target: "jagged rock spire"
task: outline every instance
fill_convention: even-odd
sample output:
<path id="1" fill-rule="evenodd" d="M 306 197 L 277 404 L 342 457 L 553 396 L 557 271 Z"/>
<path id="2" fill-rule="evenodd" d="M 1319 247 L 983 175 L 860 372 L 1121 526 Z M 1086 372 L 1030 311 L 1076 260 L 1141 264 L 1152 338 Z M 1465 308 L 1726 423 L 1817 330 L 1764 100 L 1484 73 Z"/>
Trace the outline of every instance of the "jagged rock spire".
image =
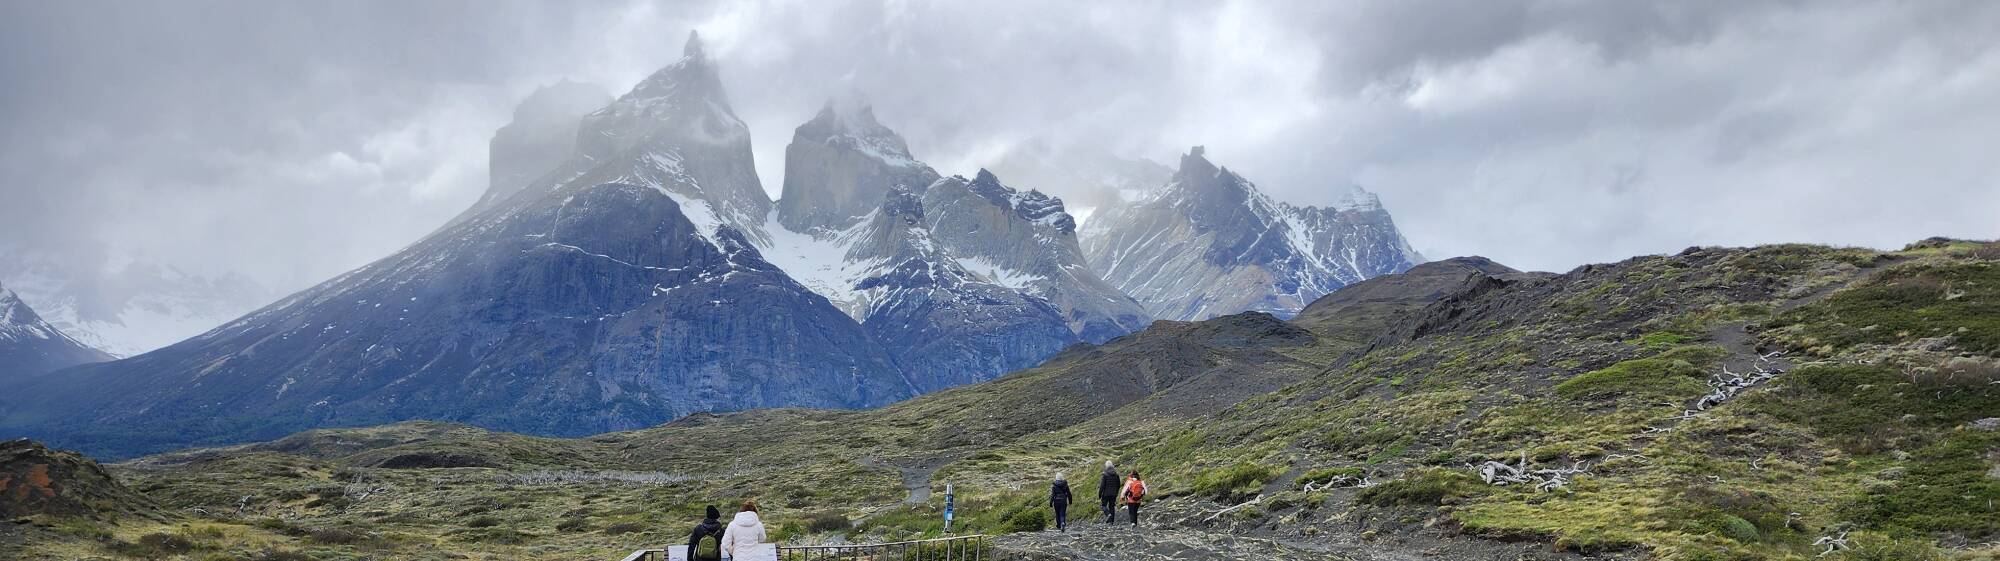
<path id="1" fill-rule="evenodd" d="M 691 30 L 684 47 L 684 58 L 706 59 L 705 52 L 699 35 L 698 30 Z"/>

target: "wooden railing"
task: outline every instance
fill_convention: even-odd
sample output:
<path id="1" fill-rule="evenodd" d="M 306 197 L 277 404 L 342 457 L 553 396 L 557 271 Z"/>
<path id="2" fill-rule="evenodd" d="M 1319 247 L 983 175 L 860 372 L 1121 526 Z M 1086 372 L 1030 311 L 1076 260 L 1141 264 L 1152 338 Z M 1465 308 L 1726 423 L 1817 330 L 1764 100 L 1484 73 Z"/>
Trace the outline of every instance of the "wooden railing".
<path id="1" fill-rule="evenodd" d="M 781 546 L 777 548 L 780 561 L 837 561 L 841 560 L 864 561 L 984 561 L 988 559 L 999 559 L 990 550 L 990 542 L 984 534 L 886 543 L 806 546 Z M 664 549 L 646 549 L 635 551 L 622 561 L 668 561 Z"/>

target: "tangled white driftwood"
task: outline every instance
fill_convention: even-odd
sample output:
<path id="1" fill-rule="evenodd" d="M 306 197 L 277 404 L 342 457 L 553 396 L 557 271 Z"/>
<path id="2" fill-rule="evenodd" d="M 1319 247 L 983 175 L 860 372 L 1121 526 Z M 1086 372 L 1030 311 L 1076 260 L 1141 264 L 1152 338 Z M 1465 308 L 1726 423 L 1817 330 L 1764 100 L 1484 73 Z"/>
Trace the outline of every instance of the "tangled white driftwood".
<path id="1" fill-rule="evenodd" d="M 1520 484 L 1533 486 L 1537 491 L 1544 492 L 1559 490 L 1566 491 L 1576 475 L 1589 475 L 1588 462 L 1576 462 L 1566 468 L 1553 468 L 1531 469 L 1527 454 L 1523 450 L 1518 466 L 1498 461 L 1491 461 L 1467 466 L 1479 474 L 1484 482 L 1491 485 L 1500 486 Z"/>
<path id="2" fill-rule="evenodd" d="M 1777 367 L 1772 359 L 1781 353 L 1777 351 L 1758 356 L 1754 366 L 1756 373 L 1747 376 L 1730 371 L 1726 366 L 1722 368 L 1722 374 L 1712 376 L 1708 383 L 1711 389 L 1710 393 L 1701 397 L 1676 418 L 1683 420 L 1692 418 L 1735 397 L 1744 391 L 1764 382 L 1771 380 L 1784 373 L 1783 369 Z"/>
<path id="3" fill-rule="evenodd" d="M 1821 546 L 1828 548 L 1817 556 L 1821 557 L 1832 554 L 1837 551 L 1850 549 L 1847 538 L 1847 532 L 1842 532 L 1837 536 L 1823 536 L 1811 544 L 1816 547 Z"/>
<path id="4" fill-rule="evenodd" d="M 1260 494 L 1253 499 L 1243 503 L 1222 509 L 1210 515 L 1202 520 L 1204 524 L 1208 523 L 1227 513 L 1252 505 L 1260 503 L 1265 497 L 1265 495 Z"/>
<path id="5" fill-rule="evenodd" d="M 1303 486 L 1303 490 L 1308 493 L 1337 488 L 1365 488 L 1375 486 L 1377 483 L 1371 479 L 1370 475 L 1364 472 L 1360 475 L 1337 475 L 1326 481 L 1317 484 L 1308 483 Z"/>

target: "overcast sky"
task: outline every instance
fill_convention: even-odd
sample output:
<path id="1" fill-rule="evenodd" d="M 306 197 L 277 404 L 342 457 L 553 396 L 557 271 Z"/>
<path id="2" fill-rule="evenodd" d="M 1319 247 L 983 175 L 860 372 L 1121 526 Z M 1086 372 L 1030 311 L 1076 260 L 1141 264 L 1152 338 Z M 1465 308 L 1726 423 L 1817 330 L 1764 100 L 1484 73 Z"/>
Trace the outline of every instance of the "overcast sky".
<path id="1" fill-rule="evenodd" d="M 568 77 L 617 92 L 678 57 L 688 30 L 700 30 L 753 137 L 766 190 L 778 191 L 789 133 L 832 95 L 861 95 L 940 172 L 966 174 L 1027 139 L 1090 144 L 1168 163 L 1194 143 L 1286 202 L 1328 204 L 1353 183 L 1378 192 L 1413 245 L 1432 258 L 1479 253 L 1520 268 L 1551 270 L 1686 247 L 1794 241 L 1892 247 L 1927 236 L 2000 237 L 2000 1 L 1526 1 L 1238 2 L 586 2 L 0 2 L 0 240 L 7 259 L 27 260 L 105 293 L 78 297 L 117 300 L 149 283 L 104 281 L 144 265 L 289 293 L 385 255 L 429 232 L 476 199 L 485 186 L 486 141 L 534 87 Z"/>

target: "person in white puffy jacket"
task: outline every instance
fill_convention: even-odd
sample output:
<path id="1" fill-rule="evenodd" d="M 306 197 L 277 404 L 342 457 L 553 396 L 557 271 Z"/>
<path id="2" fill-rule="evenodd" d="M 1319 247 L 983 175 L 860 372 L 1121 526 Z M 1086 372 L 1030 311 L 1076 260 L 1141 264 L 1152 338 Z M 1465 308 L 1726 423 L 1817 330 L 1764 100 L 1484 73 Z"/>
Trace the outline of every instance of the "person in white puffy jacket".
<path id="1" fill-rule="evenodd" d="M 738 552 L 752 546 L 766 542 L 768 536 L 759 516 L 758 507 L 754 501 L 746 501 L 726 529 L 719 545 L 721 551 L 726 558 L 739 559 Z"/>

